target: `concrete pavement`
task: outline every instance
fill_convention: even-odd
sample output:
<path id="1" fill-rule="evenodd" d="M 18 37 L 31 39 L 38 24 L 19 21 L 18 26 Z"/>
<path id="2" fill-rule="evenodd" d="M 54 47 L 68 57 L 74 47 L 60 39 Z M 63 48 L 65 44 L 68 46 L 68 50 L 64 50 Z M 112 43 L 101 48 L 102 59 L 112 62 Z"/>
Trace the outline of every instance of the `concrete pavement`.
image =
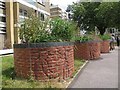
<path id="1" fill-rule="evenodd" d="M 116 46 L 116 49 L 112 51 L 109 52 L 111 53 L 102 54 L 100 59 L 99 60 L 91 61 L 87 64 L 87 66 L 81 71 L 83 72 L 80 72 L 68 87 L 69 88 L 118 88 L 118 49 Z"/>

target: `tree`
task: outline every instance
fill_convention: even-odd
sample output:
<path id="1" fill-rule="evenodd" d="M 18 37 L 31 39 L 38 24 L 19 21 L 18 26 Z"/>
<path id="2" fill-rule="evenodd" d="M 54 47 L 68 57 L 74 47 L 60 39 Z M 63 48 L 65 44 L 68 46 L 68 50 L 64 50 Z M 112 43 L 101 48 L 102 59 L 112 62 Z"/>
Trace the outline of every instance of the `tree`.
<path id="1" fill-rule="evenodd" d="M 108 3 L 104 3 L 100 4 L 98 8 L 98 12 L 96 14 L 96 25 L 98 29 L 99 29 L 101 34 L 104 34 L 106 28 L 112 27 L 116 27 L 115 19 L 116 17 L 116 9 L 115 11 L 116 3 L 114 2 L 110 2 Z"/>
<path id="2" fill-rule="evenodd" d="M 73 7 L 73 20 L 77 21 L 78 22 L 78 26 L 88 31 L 91 31 L 95 29 L 93 28 L 97 27 L 99 30 L 101 35 L 103 35 L 106 29 L 107 28 L 111 27 L 115 27 L 118 28 L 120 24 L 115 24 L 119 22 L 120 23 L 119 21 L 120 19 L 118 20 L 120 12 L 120 1 L 119 3 L 111 2 L 81 2 L 73 4 L 72 9 Z"/>
<path id="3" fill-rule="evenodd" d="M 114 7 L 114 15 L 115 19 L 114 17 L 114 23 L 112 23 L 116 25 L 113 25 L 117 27 L 115 28 L 118 28 L 120 31 L 120 0 L 117 4 L 116 2 L 113 7 Z"/>

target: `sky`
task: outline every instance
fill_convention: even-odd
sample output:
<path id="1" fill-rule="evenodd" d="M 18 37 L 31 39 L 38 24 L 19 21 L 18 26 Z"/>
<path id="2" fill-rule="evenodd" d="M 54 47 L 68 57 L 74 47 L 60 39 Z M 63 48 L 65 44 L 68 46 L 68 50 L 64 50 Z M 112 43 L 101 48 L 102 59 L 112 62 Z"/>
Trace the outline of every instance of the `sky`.
<path id="1" fill-rule="evenodd" d="M 71 4 L 73 3 L 71 2 L 75 2 L 79 0 L 50 0 L 50 4 L 51 2 L 52 4 L 60 6 L 63 10 L 66 10 L 67 6 Z"/>

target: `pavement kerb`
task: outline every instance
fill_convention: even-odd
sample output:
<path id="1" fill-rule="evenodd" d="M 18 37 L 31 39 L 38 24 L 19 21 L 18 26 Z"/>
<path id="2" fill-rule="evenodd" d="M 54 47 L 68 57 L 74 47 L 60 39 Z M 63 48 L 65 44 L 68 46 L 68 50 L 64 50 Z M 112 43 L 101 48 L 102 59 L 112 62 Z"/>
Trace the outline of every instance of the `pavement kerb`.
<path id="1" fill-rule="evenodd" d="M 11 56 L 13 56 L 13 54 L 9 54 L 5 55 L 0 55 L 0 57 Z"/>
<path id="2" fill-rule="evenodd" d="M 66 87 L 67 88 L 68 88 L 73 84 L 71 83 L 75 83 L 73 82 L 77 80 L 74 79 L 77 79 L 78 75 L 81 73 L 84 68 L 89 62 L 90 61 L 85 61 L 85 62 L 80 68 L 77 73 L 73 76 L 72 80 L 70 81 Z"/>

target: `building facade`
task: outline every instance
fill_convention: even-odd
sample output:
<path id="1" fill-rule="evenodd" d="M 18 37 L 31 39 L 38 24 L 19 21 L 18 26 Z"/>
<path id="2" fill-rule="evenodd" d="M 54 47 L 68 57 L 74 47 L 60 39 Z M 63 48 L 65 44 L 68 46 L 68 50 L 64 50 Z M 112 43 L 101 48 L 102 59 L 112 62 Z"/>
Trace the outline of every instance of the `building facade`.
<path id="1" fill-rule="evenodd" d="M 0 48 L 1 50 L 4 46 L 4 44 L 6 33 L 6 16 L 5 3 L 1 1 L 0 2 Z"/>
<path id="2" fill-rule="evenodd" d="M 58 17 L 62 18 L 62 9 L 57 5 L 52 5 L 51 3 L 50 10 L 50 18 L 53 18 Z"/>
<path id="3" fill-rule="evenodd" d="M 68 19 L 67 15 L 68 16 L 66 11 L 63 11 L 62 14 L 62 19 L 66 19 L 67 20 Z"/>
<path id="4" fill-rule="evenodd" d="M 58 17 L 63 19 L 67 19 L 67 13 L 61 9 L 58 5 L 55 5 L 51 4 L 50 9 L 50 18 L 53 18 Z"/>
<path id="5" fill-rule="evenodd" d="M 48 0 L 7 0 L 7 2 L 3 1 L 5 0 L 0 0 L 0 49 L 8 48 L 12 48 L 14 43 L 18 43 L 20 42 L 18 34 L 19 27 L 19 23 L 20 23 L 32 13 L 38 14 L 41 18 L 43 20 L 50 16 L 50 4 L 49 6 L 50 1 Z"/>

